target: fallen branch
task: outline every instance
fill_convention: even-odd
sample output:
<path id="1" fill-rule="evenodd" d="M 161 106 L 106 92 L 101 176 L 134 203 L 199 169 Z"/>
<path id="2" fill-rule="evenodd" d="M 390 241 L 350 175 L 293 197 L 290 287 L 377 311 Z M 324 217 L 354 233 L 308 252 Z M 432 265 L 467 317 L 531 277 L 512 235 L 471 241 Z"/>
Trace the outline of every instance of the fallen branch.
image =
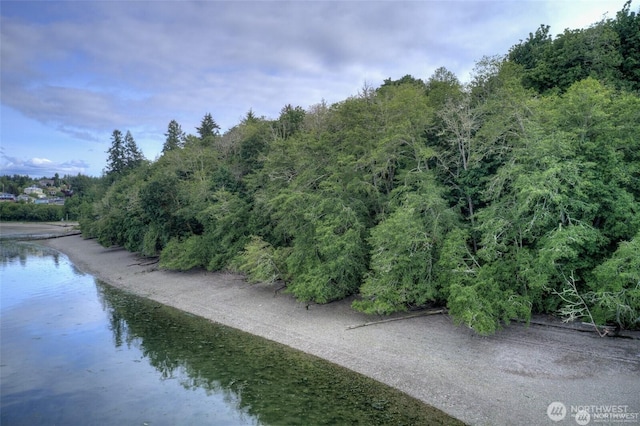
<path id="1" fill-rule="evenodd" d="M 590 320 L 582 323 L 584 325 L 592 326 L 600 337 L 604 337 L 613 334 L 610 330 L 604 327 L 601 332 L 601 327 L 596 324 L 588 305 L 585 300 L 578 291 L 572 271 L 568 278 L 564 278 L 569 287 L 560 292 L 554 290 L 553 293 L 559 296 L 559 297 L 567 304 L 560 309 L 560 314 L 567 317 L 562 322 L 569 323 L 581 317 L 586 317 Z"/>
<path id="2" fill-rule="evenodd" d="M 529 324 L 538 326 L 547 327 L 557 328 L 579 332 L 588 332 L 592 333 L 593 331 L 594 324 L 586 322 L 567 322 L 563 321 L 558 323 L 555 323 L 547 321 L 537 320 L 532 319 L 528 321 Z M 612 326 L 594 326 L 601 329 L 602 329 L 604 334 L 612 336 L 617 335 L 620 331 L 616 327 Z M 527 321 L 516 319 L 512 320 L 522 323 L 527 323 Z"/>
<path id="3" fill-rule="evenodd" d="M 345 329 L 349 330 L 367 326 L 385 323 L 395 321 L 409 319 L 424 316 L 439 314 L 445 314 L 447 310 L 443 308 L 441 309 L 429 310 L 414 314 L 400 317 L 390 318 L 382 320 L 369 322 L 361 324 L 349 326 Z"/>
<path id="4" fill-rule="evenodd" d="M 280 287 L 276 288 L 274 292 L 274 296 L 272 297 L 276 297 L 280 291 L 286 288 L 288 286 L 285 284 L 281 285 Z"/>
<path id="5" fill-rule="evenodd" d="M 143 261 L 135 263 L 130 264 L 126 265 L 129 267 L 134 266 L 147 266 L 159 263 L 159 258 L 155 258 L 149 262 L 145 262 Z"/>

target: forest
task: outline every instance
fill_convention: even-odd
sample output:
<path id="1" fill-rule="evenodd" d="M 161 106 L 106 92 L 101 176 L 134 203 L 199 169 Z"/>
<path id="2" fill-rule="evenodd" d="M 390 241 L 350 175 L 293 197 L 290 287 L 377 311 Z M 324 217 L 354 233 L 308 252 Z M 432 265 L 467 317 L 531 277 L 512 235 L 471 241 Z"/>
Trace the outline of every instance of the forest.
<path id="1" fill-rule="evenodd" d="M 322 101 L 308 108 L 286 105 L 274 120 L 256 115 L 251 109 L 238 124 L 223 133 L 210 113 L 205 115 L 195 134 L 186 134 L 176 121 L 169 122 L 161 156 L 153 161 L 145 160 L 130 134 L 114 131 L 101 187 L 79 206 L 82 233 L 105 246 L 119 245 L 147 256 L 159 256 L 160 267 L 175 270 L 201 268 L 242 272 L 250 282 L 277 283 L 301 302 L 322 304 L 352 296 L 354 309 L 377 315 L 432 306 L 445 307 L 454 320 L 486 335 L 515 320 L 528 321 L 532 314 L 550 314 L 573 320 L 628 329 L 640 327 L 640 14 L 630 10 L 630 1 L 614 16 L 586 28 L 550 35 L 548 26 L 541 26 L 502 56 L 479 58 L 469 82 L 463 84 L 455 74 L 441 67 L 425 80 L 408 75 L 396 80 L 388 79 L 333 105 Z"/>

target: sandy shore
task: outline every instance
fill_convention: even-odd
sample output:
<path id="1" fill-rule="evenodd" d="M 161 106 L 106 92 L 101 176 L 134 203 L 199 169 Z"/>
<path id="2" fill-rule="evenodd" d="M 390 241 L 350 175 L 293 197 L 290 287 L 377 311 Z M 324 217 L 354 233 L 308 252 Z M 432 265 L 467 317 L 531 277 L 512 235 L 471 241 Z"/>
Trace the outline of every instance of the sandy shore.
<path id="1" fill-rule="evenodd" d="M 318 356 L 392 386 L 470 424 L 513 425 L 576 424 L 571 415 L 571 406 L 626 406 L 628 413 L 640 413 L 640 341 L 635 338 L 600 338 L 594 333 L 579 332 L 557 327 L 515 324 L 491 337 L 481 337 L 464 327 L 456 327 L 449 317 L 441 315 L 425 316 L 352 329 L 348 327 L 382 318 L 353 312 L 349 301 L 306 307 L 284 293 L 275 294 L 273 286 L 247 284 L 239 275 L 199 271 L 184 273 L 157 270 L 157 266 L 119 248 L 104 248 L 94 242 L 74 235 L 42 242 L 67 254 L 78 268 L 112 285 L 226 325 L 240 329 Z M 547 407 L 554 401 L 562 402 L 569 412 L 562 422 L 555 423 L 547 416 Z"/>
<path id="2" fill-rule="evenodd" d="M 12 238 L 19 239 L 34 239 L 53 238 L 78 233 L 78 222 L 59 221 L 61 222 L 0 222 L 0 239 Z"/>

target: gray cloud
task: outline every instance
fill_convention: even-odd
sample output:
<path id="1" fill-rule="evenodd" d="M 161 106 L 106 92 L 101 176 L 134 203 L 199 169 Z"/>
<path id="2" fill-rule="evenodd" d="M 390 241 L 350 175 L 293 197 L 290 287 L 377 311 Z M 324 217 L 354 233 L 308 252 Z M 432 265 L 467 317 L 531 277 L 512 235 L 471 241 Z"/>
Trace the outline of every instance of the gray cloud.
<path id="1" fill-rule="evenodd" d="M 67 9 L 83 10 L 82 19 L 62 19 L 46 24 L 34 25 L 16 18 L 3 20 L 3 83 L 9 77 L 14 88 L 8 97 L 9 105 L 42 122 L 53 121 L 75 126 L 82 122 L 88 127 L 112 127 L 126 121 L 123 115 L 154 94 L 160 93 L 159 98 L 187 95 L 174 108 L 178 109 L 189 103 L 203 105 L 217 98 L 229 102 L 232 96 L 240 103 L 247 97 L 243 109 L 258 108 L 279 99 L 257 97 L 261 87 L 283 77 L 294 90 L 302 80 L 330 75 L 343 83 L 327 88 L 327 98 L 332 95 L 331 89 L 351 88 L 365 80 L 363 73 L 396 77 L 421 70 L 431 71 L 441 65 L 458 67 L 460 54 L 481 56 L 487 52 L 485 46 L 494 46 L 496 31 L 491 31 L 491 22 L 506 13 L 522 13 L 523 7 L 501 3 L 502 11 L 489 2 L 204 2 L 193 3 L 172 2 L 99 2 L 72 4 Z M 463 23 L 464 30 L 451 31 L 455 22 Z M 476 30 L 484 28 L 483 37 L 478 40 Z M 320 101 L 301 97 L 302 102 Z M 340 91 L 338 97 L 353 94 Z M 318 92 L 303 87 L 303 92 Z"/>
<path id="2" fill-rule="evenodd" d="M 2 103 L 39 122 L 83 140 L 94 140 L 114 129 L 143 129 L 146 137 L 162 140 L 169 120 L 176 119 L 191 133 L 203 115 L 209 111 L 224 129 L 233 126 L 251 107 L 258 115 L 275 116 L 286 103 L 307 107 L 324 99 L 333 103 L 356 93 L 365 82 L 377 87 L 385 77 L 399 78 L 408 73 L 426 80 L 437 67 L 445 66 L 466 81 L 475 61 L 486 55 L 502 54 L 553 15 L 555 1 L 479 1 L 253 2 L 238 1 L 178 2 L 42 2 L 36 7 L 29 3 L 3 2 L 1 29 L 1 77 Z"/>

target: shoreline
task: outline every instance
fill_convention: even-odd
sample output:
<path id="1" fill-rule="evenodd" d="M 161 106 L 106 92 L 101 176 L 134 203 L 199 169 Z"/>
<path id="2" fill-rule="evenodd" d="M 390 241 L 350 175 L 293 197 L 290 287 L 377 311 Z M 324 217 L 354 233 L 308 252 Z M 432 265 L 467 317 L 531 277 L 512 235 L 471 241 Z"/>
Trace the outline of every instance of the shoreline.
<path id="1" fill-rule="evenodd" d="M 158 270 L 156 265 L 120 248 L 104 248 L 92 240 L 85 240 L 78 236 L 69 236 L 39 242 L 67 255 L 78 268 L 113 286 L 231 327 L 278 342 L 337 364 L 391 386 L 469 424 L 555 424 L 547 415 L 547 408 L 552 401 L 565 403 L 568 413 L 560 424 L 576 424 L 570 413 L 570 406 L 598 406 L 625 405 L 632 414 L 640 411 L 640 344 L 635 339 L 601 338 L 595 333 L 582 333 L 567 329 L 514 323 L 492 336 L 482 337 L 464 327 L 455 326 L 449 317 L 442 315 L 424 316 L 352 329 L 348 327 L 386 318 L 362 314 L 351 309 L 349 300 L 307 307 L 271 285 L 249 284 L 240 276 L 228 273 L 199 271 L 177 272 Z"/>
<path id="2" fill-rule="evenodd" d="M 70 221 L 61 221 L 59 222 L 0 222 L 0 240 L 12 239 L 19 240 L 40 240 L 52 238 L 57 238 L 72 235 L 80 235 L 78 222 Z"/>

